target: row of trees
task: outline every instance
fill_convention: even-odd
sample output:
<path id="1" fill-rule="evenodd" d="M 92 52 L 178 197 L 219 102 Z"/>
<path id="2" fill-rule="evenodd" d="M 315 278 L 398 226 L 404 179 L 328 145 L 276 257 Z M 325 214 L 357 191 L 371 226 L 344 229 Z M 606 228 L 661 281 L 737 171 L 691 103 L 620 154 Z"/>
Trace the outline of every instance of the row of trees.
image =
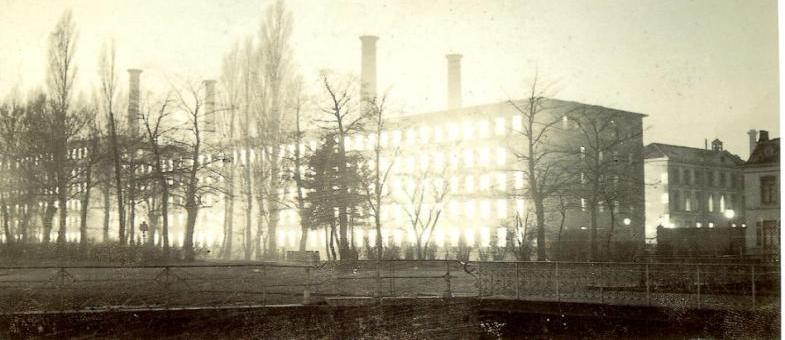
<path id="1" fill-rule="evenodd" d="M 267 8 L 258 33 L 239 41 L 224 56 L 218 92 L 213 83 L 179 82 L 163 93 L 136 94 L 128 105 L 132 115 L 126 125 L 121 119 L 114 44 L 104 45 L 99 58 L 99 82 L 92 96 L 75 96 L 77 30 L 69 11 L 65 13 L 50 36 L 47 91 L 22 98 L 13 96 L 0 107 L 0 149 L 3 177 L 0 207 L 6 244 L 27 243 L 37 214 L 43 243 L 47 243 L 57 214 L 57 244 L 65 244 L 69 202 L 78 201 L 80 242 L 87 247 L 88 211 L 94 204 L 93 189 L 102 192 L 103 241 L 110 240 L 114 231 L 121 246 L 141 241 L 134 228 L 138 209 L 146 211 L 150 225 L 145 244 L 158 246 L 166 256 L 170 250 L 170 220 L 174 209 L 185 212 L 183 246 L 186 259 L 194 259 L 194 233 L 201 209 L 222 202 L 225 210 L 219 256 L 230 259 L 239 251 L 245 259 L 278 257 L 277 235 L 280 212 L 292 208 L 300 215 L 301 237 L 298 250 L 305 251 L 309 230 L 325 228 L 329 259 L 353 259 L 359 255 L 352 228 L 374 228 L 376 258 L 382 258 L 382 210 L 387 200 L 399 200 L 415 237 L 415 257 L 424 259 L 452 188 L 443 169 L 430 169 L 411 176 L 415 187 L 407 188 L 401 197 L 388 197 L 386 188 L 397 151 L 383 148 L 381 141 L 388 109 L 385 96 L 356 98 L 356 82 L 325 71 L 320 75 L 318 89 L 309 97 L 293 60 L 291 41 L 293 17 L 280 0 Z M 598 259 L 599 216 L 607 210 L 611 221 L 606 245 L 609 249 L 619 201 L 631 207 L 639 203 L 642 180 L 635 175 L 640 165 L 640 127 L 623 122 L 621 113 L 603 108 L 546 99 L 535 77 L 526 99 L 509 102 L 522 116 L 522 125 L 515 128 L 511 146 L 520 166 L 509 170 L 524 173 L 525 189 L 510 194 L 532 203 L 509 222 L 514 235 L 513 251 L 528 252 L 535 236 L 538 260 L 546 259 L 546 230 L 557 230 L 557 245 L 569 215 L 567 211 L 581 209 L 590 212 L 591 258 Z M 360 132 L 374 139 L 371 150 L 363 153 L 347 149 L 347 140 Z M 21 222 L 15 227 L 10 224 L 12 203 L 16 218 Z M 111 224 L 111 213 L 116 215 L 116 230 Z M 306 140 L 319 140 L 312 149 Z"/>

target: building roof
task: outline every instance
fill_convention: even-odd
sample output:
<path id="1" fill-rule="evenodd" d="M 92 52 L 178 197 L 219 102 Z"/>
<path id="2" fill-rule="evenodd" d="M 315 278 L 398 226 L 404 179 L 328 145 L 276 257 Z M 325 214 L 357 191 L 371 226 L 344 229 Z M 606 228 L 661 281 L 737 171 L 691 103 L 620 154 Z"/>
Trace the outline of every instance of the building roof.
<path id="1" fill-rule="evenodd" d="M 738 156 L 724 150 L 719 151 L 683 146 L 673 145 L 658 143 L 651 143 L 644 147 L 644 159 L 661 158 L 665 157 L 674 161 L 687 163 L 710 164 L 721 166 L 736 166 L 744 164 L 744 161 Z"/>
<path id="2" fill-rule="evenodd" d="M 445 119 L 454 119 L 457 117 L 466 117 L 474 115 L 481 116 L 506 110 L 513 109 L 509 101 L 500 101 L 480 105 L 468 106 L 447 110 L 419 112 L 401 115 L 393 118 L 396 121 L 427 120 L 431 119 L 441 121 Z M 582 106 L 599 110 L 613 112 L 622 115 L 628 115 L 632 117 L 645 118 L 645 114 L 615 109 L 594 105 L 571 101 L 562 100 L 553 98 L 544 98 L 543 105 L 543 110 L 553 110 L 568 111 L 573 108 Z M 517 105 L 525 105 L 527 98 L 514 100 L 512 101 Z"/>
<path id="3" fill-rule="evenodd" d="M 779 147 L 780 137 L 768 140 L 758 142 L 746 163 L 745 166 L 751 166 L 770 165 L 779 164 L 780 158 Z"/>

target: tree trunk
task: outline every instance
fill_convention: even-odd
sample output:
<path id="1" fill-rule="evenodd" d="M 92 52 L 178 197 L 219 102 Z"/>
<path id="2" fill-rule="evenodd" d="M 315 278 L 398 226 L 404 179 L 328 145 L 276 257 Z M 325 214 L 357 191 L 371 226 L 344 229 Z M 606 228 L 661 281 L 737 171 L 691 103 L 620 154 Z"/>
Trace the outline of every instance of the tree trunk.
<path id="1" fill-rule="evenodd" d="M 235 188 L 234 181 L 234 168 L 230 167 L 231 174 L 226 179 L 227 193 L 224 200 L 225 213 L 224 216 L 224 232 L 221 257 L 225 259 L 231 259 L 233 250 L 233 241 L 234 235 L 233 228 L 234 206 L 234 192 Z"/>
<path id="2" fill-rule="evenodd" d="M 195 253 L 194 248 L 193 239 L 197 217 L 199 209 L 195 202 L 194 203 L 192 199 L 191 202 L 187 202 L 186 205 L 187 219 L 184 238 L 183 245 L 184 252 L 184 256 L 186 261 L 194 261 L 195 257 Z"/>
<path id="3" fill-rule="evenodd" d="M 14 237 L 11 231 L 9 223 L 9 216 L 7 204 L 4 199 L 1 204 L 2 206 L 3 224 L 4 232 L 6 239 L 6 243 L 8 247 L 12 246 L 14 242 Z"/>
<path id="4" fill-rule="evenodd" d="M 56 215 L 58 208 L 54 206 L 54 202 L 50 201 L 45 204 L 47 205 L 43 214 L 43 222 L 42 220 L 43 229 L 42 242 L 45 244 L 49 243 L 50 241 L 53 224 L 54 216 Z"/>
<path id="5" fill-rule="evenodd" d="M 110 194 L 108 184 L 103 187 L 102 193 L 103 195 L 103 236 L 102 238 L 105 243 L 109 241 L 109 235 L 110 215 L 111 205 Z"/>
<path id="6" fill-rule="evenodd" d="M 244 260 L 250 260 L 254 249 L 253 247 L 252 230 L 253 187 L 252 183 L 251 166 L 249 157 L 251 153 L 246 149 L 246 163 L 244 167 L 244 177 L 243 175 L 245 191 L 245 220 L 244 239 L 245 243 L 244 256 Z"/>
<path id="7" fill-rule="evenodd" d="M 80 210 L 80 249 L 82 252 L 86 252 L 87 248 L 88 237 L 87 232 L 87 222 L 90 198 L 90 195 L 92 187 L 91 182 L 92 178 L 92 166 L 87 164 L 85 175 L 85 191 L 82 198 Z"/>

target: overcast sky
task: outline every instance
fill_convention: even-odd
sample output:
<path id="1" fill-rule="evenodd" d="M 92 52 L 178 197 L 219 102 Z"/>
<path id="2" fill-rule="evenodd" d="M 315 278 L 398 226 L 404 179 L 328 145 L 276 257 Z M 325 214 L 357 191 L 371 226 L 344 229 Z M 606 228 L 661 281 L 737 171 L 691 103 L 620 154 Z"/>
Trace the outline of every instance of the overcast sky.
<path id="1" fill-rule="evenodd" d="M 524 95 L 523 86 L 531 80 L 535 71 L 552 86 L 550 96 L 648 114 L 644 143 L 657 142 L 703 147 L 704 138 L 726 140 L 726 150 L 748 156 L 747 129 L 770 129 L 772 136 L 779 136 L 778 99 L 777 1 L 719 0 L 610 0 L 412 1 L 350 1 L 287 1 L 295 19 L 293 39 L 297 61 L 305 78 L 313 78 L 321 68 L 359 75 L 360 44 L 358 36 L 368 34 L 378 35 L 379 89 L 390 89 L 392 98 L 407 112 L 438 110 L 446 107 L 446 53 L 462 53 L 464 105 L 480 104 Z M 80 33 L 77 54 L 80 88 L 87 92 L 96 82 L 98 50 L 104 41 L 115 39 L 121 69 L 143 68 L 142 86 L 150 88 L 163 83 L 166 77 L 183 76 L 195 79 L 218 77 L 222 56 L 237 39 L 256 33 L 267 1 L 240 0 L 110 1 L 0 0 L 0 99 L 15 87 L 23 90 L 43 86 L 47 36 L 64 10 L 71 7 Z M 120 82 L 128 82 L 124 71 Z"/>

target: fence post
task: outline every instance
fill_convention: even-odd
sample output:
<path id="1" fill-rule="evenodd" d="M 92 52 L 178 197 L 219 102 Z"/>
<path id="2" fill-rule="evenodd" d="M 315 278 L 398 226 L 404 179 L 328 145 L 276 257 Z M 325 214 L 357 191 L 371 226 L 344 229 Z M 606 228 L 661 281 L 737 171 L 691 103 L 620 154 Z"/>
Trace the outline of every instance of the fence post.
<path id="1" fill-rule="evenodd" d="M 559 288 L 560 290 L 559 273 L 559 269 L 558 262 L 554 262 L 555 264 L 555 288 L 557 297 L 557 301 L 561 302 L 560 301 L 560 293 Z"/>
<path id="2" fill-rule="evenodd" d="M 267 266 L 263 264 L 262 267 L 262 304 L 263 306 L 267 305 L 266 297 L 267 291 L 266 293 L 267 283 Z"/>
<path id="3" fill-rule="evenodd" d="M 395 261 L 390 261 L 390 292 L 391 296 L 394 297 L 395 295 Z"/>
<path id="4" fill-rule="evenodd" d="M 58 273 L 56 278 L 57 282 L 58 291 L 60 298 L 60 304 L 59 308 L 61 312 L 64 311 L 65 307 L 65 294 L 64 290 L 65 280 L 65 268 L 61 267 Z"/>
<path id="5" fill-rule="evenodd" d="M 481 270 L 481 261 L 478 261 L 477 264 L 477 280 L 478 292 L 478 296 L 481 297 L 483 296 L 482 275 Z"/>
<path id="6" fill-rule="evenodd" d="M 756 281 L 755 264 L 751 265 L 751 283 L 752 303 L 752 310 L 754 311 L 756 307 Z"/>
<path id="7" fill-rule="evenodd" d="M 697 300 L 698 308 L 701 308 L 701 283 L 700 276 L 701 272 L 700 269 L 700 265 L 696 265 L 697 279 Z"/>
<path id="8" fill-rule="evenodd" d="M 604 265 L 601 261 L 600 265 L 600 269 L 599 273 L 600 273 L 599 277 L 600 293 L 601 303 L 604 303 L 604 277 L 603 278 L 604 272 Z"/>
<path id="9" fill-rule="evenodd" d="M 647 305 L 651 305 L 650 283 L 649 274 L 649 263 L 645 263 L 645 277 L 646 297 L 646 301 Z"/>
<path id="10" fill-rule="evenodd" d="M 306 274 L 306 280 L 303 295 L 303 300 L 302 305 L 306 305 L 310 303 L 311 289 L 311 270 L 310 266 L 305 268 Z"/>
<path id="11" fill-rule="evenodd" d="M 515 262 L 515 278 L 516 286 L 515 284 L 516 292 L 516 299 L 519 300 L 520 300 L 520 281 L 519 266 L 519 262 Z"/>
<path id="12" fill-rule="evenodd" d="M 447 265 L 445 277 L 446 285 L 446 289 L 444 293 L 444 298 L 450 298 L 452 297 L 451 284 L 450 263 L 449 259 L 444 261 Z"/>

